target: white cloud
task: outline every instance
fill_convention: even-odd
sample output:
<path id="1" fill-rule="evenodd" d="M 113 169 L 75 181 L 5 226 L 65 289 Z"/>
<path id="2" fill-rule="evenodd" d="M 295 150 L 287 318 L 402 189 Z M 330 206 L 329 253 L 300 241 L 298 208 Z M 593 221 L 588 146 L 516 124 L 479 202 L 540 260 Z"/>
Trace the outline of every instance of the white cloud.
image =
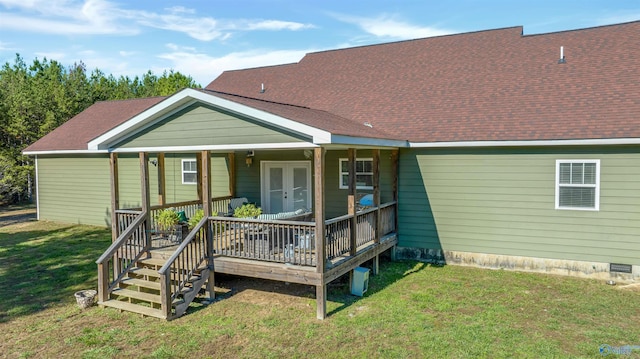
<path id="1" fill-rule="evenodd" d="M 399 40 L 438 36 L 455 33 L 456 31 L 448 29 L 444 29 L 431 26 L 420 26 L 411 24 L 398 19 L 395 15 L 383 14 L 373 18 L 349 16 L 338 14 L 332 14 L 333 17 L 340 21 L 356 25 L 369 34 L 382 38 Z"/>
<path id="2" fill-rule="evenodd" d="M 234 32 L 243 31 L 278 31 L 283 30 L 296 31 L 310 28 L 314 25 L 293 22 L 274 20 L 260 20 L 238 19 L 233 20 L 223 19 L 216 19 L 208 17 L 187 16 L 195 13 L 181 7 L 166 9 L 170 12 L 167 14 L 150 13 L 146 12 L 142 13 L 138 21 L 142 24 L 146 26 L 185 33 L 191 37 L 203 41 L 207 41 L 218 40 L 223 41 L 228 39 L 232 36 Z"/>
<path id="3" fill-rule="evenodd" d="M 42 58 L 47 58 L 48 60 L 52 60 L 61 61 L 67 57 L 67 54 L 60 52 L 36 52 L 35 55 Z"/>
<path id="4" fill-rule="evenodd" d="M 15 51 L 19 49 L 14 47 L 13 47 L 12 43 L 0 41 L 0 51 Z"/>
<path id="5" fill-rule="evenodd" d="M 139 52 L 133 51 L 126 51 L 122 50 L 118 52 L 121 57 L 129 57 L 137 54 Z"/>
<path id="6" fill-rule="evenodd" d="M 91 34 L 124 34 L 129 35 L 137 33 L 136 29 L 124 22 L 118 21 L 127 14 L 108 1 L 102 0 L 88 0 L 82 3 L 62 0 L 32 0 L 28 1 L 0 0 L 0 3 L 11 9 L 19 9 L 21 13 L 15 12 L 0 13 L 1 22 L 0 27 L 14 30 L 66 35 Z"/>
<path id="7" fill-rule="evenodd" d="M 231 37 L 236 31 L 278 31 L 283 30 L 294 31 L 312 28 L 310 24 L 277 20 L 225 19 L 221 20 L 210 17 L 202 17 L 197 15 L 195 10 L 180 6 L 166 8 L 162 13 L 123 8 L 119 5 L 108 0 L 86 0 L 82 1 L 66 0 L 0 0 L 0 4 L 13 11 L 0 13 L 0 28 L 43 33 L 76 35 L 81 34 L 111 34 L 130 35 L 137 34 L 143 26 L 184 33 L 191 37 L 202 41 L 225 40 Z"/>
<path id="8" fill-rule="evenodd" d="M 167 60 L 171 62 L 171 68 L 184 74 L 188 74 L 193 77 L 195 81 L 205 86 L 224 71 L 229 70 L 248 68 L 282 64 L 298 62 L 306 53 L 316 51 L 315 49 L 297 50 L 256 50 L 230 53 L 220 57 L 214 57 L 209 55 L 178 47 L 171 43 L 168 47 L 175 51 L 159 55 L 160 58 Z M 158 68 L 152 71 L 161 73 L 164 69 Z"/>

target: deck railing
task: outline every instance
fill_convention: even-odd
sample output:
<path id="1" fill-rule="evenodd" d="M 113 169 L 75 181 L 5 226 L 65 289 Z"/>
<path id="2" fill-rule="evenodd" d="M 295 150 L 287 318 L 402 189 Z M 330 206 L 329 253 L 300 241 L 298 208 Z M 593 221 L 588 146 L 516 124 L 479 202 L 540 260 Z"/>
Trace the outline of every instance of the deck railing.
<path id="1" fill-rule="evenodd" d="M 345 215 L 331 219 L 325 221 L 326 247 L 326 257 L 328 261 L 346 254 L 350 251 L 350 238 L 352 221 L 353 215 Z"/>
<path id="2" fill-rule="evenodd" d="M 201 270 L 207 266 L 207 241 L 205 228 L 208 223 L 208 219 L 204 217 L 182 242 L 173 254 L 159 271 L 161 288 L 161 307 L 164 313 L 167 317 L 171 317 L 171 309 L 173 301 L 177 298 L 198 273 Z M 192 288 L 192 290 L 198 290 L 198 288 Z"/>
<path id="3" fill-rule="evenodd" d="M 315 266 L 315 222 L 309 222 L 278 220 L 263 220 L 227 217 L 212 217 L 209 222 L 213 232 L 213 253 L 231 257 L 252 259 L 309 266 Z"/>
<path id="4" fill-rule="evenodd" d="M 118 230 L 117 235 L 123 232 L 142 212 L 141 210 L 116 210 L 115 213 L 116 213 L 117 229 Z"/>
<path id="5" fill-rule="evenodd" d="M 356 235 L 356 247 L 358 247 L 374 241 L 376 234 L 376 223 L 377 209 L 378 208 L 375 207 L 362 211 L 356 213 L 356 220 L 357 224 Z"/>
<path id="6" fill-rule="evenodd" d="M 118 237 L 96 262 L 98 266 L 98 283 L 99 301 L 107 301 L 111 292 L 134 264 L 146 251 L 150 249 L 150 243 L 147 230 L 148 226 L 146 213 L 142 212 L 136 216 L 134 220 L 124 229 Z"/>
<path id="7" fill-rule="evenodd" d="M 392 202 L 386 203 L 380 206 L 380 225 L 381 231 L 380 235 L 381 237 L 396 231 L 396 206 L 397 202 Z"/>
<path id="8" fill-rule="evenodd" d="M 190 200 L 192 201 L 187 201 L 163 204 L 164 205 L 155 205 L 150 207 L 150 218 L 151 222 L 150 229 L 157 229 L 156 218 L 160 212 L 166 209 L 172 209 L 177 212 L 184 211 L 187 218 L 190 218 L 194 216 L 197 210 L 202 209 L 202 202 L 198 200 Z M 212 213 L 226 213 L 231 199 L 231 196 L 212 197 Z M 121 210 L 117 210 L 116 213 L 123 213 L 123 215 L 127 213 L 140 213 L 141 208 L 131 208 L 133 209 Z M 119 228 L 127 228 L 122 226 Z"/>

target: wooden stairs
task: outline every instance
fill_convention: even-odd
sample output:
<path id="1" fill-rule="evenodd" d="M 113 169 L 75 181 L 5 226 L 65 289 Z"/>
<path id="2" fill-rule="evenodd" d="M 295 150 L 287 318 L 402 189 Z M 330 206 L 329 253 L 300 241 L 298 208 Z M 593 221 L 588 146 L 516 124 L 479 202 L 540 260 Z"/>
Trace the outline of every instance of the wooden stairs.
<path id="1" fill-rule="evenodd" d="M 112 291 L 108 301 L 98 302 L 100 306 L 116 308 L 121 311 L 127 311 L 136 313 L 146 316 L 170 320 L 182 316 L 186 311 L 189 305 L 193 301 L 208 278 L 208 270 L 205 265 L 193 276 L 189 280 L 187 284 L 176 297 L 171 304 L 171 310 L 168 316 L 161 308 L 161 287 L 159 270 L 166 263 L 165 259 L 151 257 L 137 261 L 135 266 L 130 269 L 126 275 Z M 172 283 L 176 276 L 172 273 Z"/>

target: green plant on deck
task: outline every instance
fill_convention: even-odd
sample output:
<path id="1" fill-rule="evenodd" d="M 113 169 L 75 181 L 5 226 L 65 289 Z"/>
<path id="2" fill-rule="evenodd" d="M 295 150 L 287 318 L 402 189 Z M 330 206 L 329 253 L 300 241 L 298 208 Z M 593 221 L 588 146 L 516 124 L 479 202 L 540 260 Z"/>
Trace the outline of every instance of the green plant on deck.
<path id="1" fill-rule="evenodd" d="M 160 231 L 167 231 L 171 230 L 178 224 L 180 219 L 179 214 L 175 211 L 171 209 L 165 209 L 156 215 L 155 219 L 157 224 Z"/>
<path id="2" fill-rule="evenodd" d="M 245 204 L 240 207 L 235 209 L 234 213 L 234 217 L 239 218 L 254 218 L 261 214 L 262 212 L 261 208 L 258 207 L 254 204 Z"/>
<path id="3" fill-rule="evenodd" d="M 189 230 L 191 230 L 196 227 L 199 222 L 204 218 L 204 213 L 203 209 L 198 209 L 192 217 L 188 220 L 188 224 Z"/>

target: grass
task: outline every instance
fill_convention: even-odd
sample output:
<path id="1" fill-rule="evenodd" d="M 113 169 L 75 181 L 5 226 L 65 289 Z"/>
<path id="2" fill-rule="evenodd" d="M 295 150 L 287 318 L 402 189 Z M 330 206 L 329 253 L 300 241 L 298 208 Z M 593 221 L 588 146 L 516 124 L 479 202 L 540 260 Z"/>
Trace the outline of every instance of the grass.
<path id="1" fill-rule="evenodd" d="M 600 358 L 599 345 L 640 345 L 640 293 L 623 291 L 599 281 L 556 276 L 451 266 L 438 267 L 412 261 L 382 262 L 380 275 L 371 278 L 369 290 L 363 298 L 351 296 L 343 282 L 330 285 L 328 297 L 329 318 L 323 321 L 315 320 L 314 289 L 309 286 L 218 276 L 218 287 L 229 292 L 209 307 L 194 303 L 185 317 L 169 322 L 95 307 L 82 311 L 76 305 L 72 294 L 79 289 L 95 288 L 97 278 L 95 260 L 110 243 L 109 231 L 96 227 L 64 225 L 44 222 L 29 222 L 0 228 L 0 356 L 23 358 L 57 357 L 90 358 L 139 357 L 143 358 L 222 357 L 266 358 L 337 357 L 369 358 L 374 357 L 406 358 L 423 357 L 468 358 L 533 357 Z M 634 351 L 630 357 L 640 357 L 640 351 Z"/>

